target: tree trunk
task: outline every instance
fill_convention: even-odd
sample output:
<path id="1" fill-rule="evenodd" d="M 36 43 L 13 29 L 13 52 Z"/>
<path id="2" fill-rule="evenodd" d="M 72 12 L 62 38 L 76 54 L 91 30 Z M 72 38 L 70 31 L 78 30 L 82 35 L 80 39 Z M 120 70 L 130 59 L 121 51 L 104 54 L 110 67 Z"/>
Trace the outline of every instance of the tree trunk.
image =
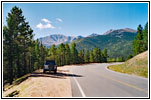
<path id="1" fill-rule="evenodd" d="M 12 45 L 10 45 L 9 48 L 9 55 L 8 60 L 9 72 L 9 83 L 12 84 L 13 80 L 13 65 L 12 52 L 12 48 L 11 50 L 12 46 L 11 48 Z"/>
<path id="2" fill-rule="evenodd" d="M 21 72 L 19 60 L 19 54 L 17 57 L 17 73 L 18 73 L 17 77 L 20 77 L 21 76 Z"/>

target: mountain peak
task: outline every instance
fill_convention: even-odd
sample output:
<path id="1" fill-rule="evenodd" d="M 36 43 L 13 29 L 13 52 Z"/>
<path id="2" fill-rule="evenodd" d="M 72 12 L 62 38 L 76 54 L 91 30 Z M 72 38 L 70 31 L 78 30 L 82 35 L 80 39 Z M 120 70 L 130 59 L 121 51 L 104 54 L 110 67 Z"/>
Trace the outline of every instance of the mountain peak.
<path id="1" fill-rule="evenodd" d="M 67 36 L 60 34 L 52 34 L 52 35 L 40 38 L 39 39 L 40 43 L 41 41 L 43 45 L 47 47 L 51 47 L 53 44 L 58 45 L 62 43 L 69 43 L 77 39 L 80 39 L 84 37 L 82 36 L 76 36 L 78 37 L 71 36 Z"/>
<path id="2" fill-rule="evenodd" d="M 133 29 L 128 28 L 124 28 L 126 29 L 122 29 L 128 32 L 136 33 L 137 31 Z"/>
<path id="3" fill-rule="evenodd" d="M 124 32 L 137 33 L 137 31 L 133 29 L 127 28 L 123 28 L 125 29 L 117 29 L 115 30 L 111 29 L 103 34 L 103 35 L 114 34 L 120 34 Z"/>
<path id="4" fill-rule="evenodd" d="M 86 37 L 89 37 L 98 36 L 100 34 L 93 33 L 90 35 Z"/>

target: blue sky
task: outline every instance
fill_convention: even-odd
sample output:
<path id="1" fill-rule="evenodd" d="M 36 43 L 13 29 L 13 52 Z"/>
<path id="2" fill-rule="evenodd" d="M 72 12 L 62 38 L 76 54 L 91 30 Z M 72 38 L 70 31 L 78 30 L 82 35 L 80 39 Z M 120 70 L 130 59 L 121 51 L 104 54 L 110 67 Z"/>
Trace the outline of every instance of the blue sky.
<path id="1" fill-rule="evenodd" d="M 143 27 L 148 20 L 148 4 L 146 3 L 3 3 L 3 24 L 6 25 L 6 17 L 10 11 L 13 6 L 16 6 L 22 9 L 23 13 L 23 14 L 33 30 L 34 30 L 35 38 L 34 36 L 35 39 L 41 37 L 48 36 L 52 34 L 61 34 L 69 36 L 76 36 L 80 35 L 85 36 L 89 35 L 93 33 L 102 34 L 110 29 L 115 29 L 128 28 L 137 29 L 137 27 L 140 23 Z"/>

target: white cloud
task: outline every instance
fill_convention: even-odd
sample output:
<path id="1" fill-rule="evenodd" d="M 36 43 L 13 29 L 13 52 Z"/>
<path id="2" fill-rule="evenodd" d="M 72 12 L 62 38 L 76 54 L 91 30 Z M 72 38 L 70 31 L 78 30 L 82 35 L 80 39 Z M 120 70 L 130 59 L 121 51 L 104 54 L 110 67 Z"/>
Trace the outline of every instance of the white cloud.
<path id="1" fill-rule="evenodd" d="M 49 23 L 51 22 L 47 19 L 44 18 L 40 20 L 44 21 L 43 22 Z"/>
<path id="2" fill-rule="evenodd" d="M 46 24 L 39 23 L 37 26 L 37 28 L 42 29 L 48 29 L 46 28 L 54 29 L 55 28 L 52 24 L 51 25 L 49 20 L 44 18 L 45 19 L 41 19 L 42 21 L 46 23 Z"/>
<path id="3" fill-rule="evenodd" d="M 63 22 L 63 20 L 59 18 L 56 18 L 57 21 L 62 22 Z"/>

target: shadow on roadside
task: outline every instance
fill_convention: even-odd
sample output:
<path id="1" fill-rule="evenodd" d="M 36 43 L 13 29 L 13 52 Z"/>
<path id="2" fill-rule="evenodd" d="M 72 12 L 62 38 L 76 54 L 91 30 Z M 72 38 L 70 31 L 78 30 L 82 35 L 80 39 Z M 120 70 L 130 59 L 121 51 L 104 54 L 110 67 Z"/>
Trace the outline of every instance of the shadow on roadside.
<path id="1" fill-rule="evenodd" d="M 53 78 L 66 79 L 66 77 L 84 77 L 81 75 L 79 75 L 67 73 L 62 73 L 67 71 L 58 70 L 60 71 L 55 74 L 53 72 L 49 73 L 50 72 L 45 73 L 41 72 L 36 72 L 32 73 L 29 77 L 48 77 Z"/>

